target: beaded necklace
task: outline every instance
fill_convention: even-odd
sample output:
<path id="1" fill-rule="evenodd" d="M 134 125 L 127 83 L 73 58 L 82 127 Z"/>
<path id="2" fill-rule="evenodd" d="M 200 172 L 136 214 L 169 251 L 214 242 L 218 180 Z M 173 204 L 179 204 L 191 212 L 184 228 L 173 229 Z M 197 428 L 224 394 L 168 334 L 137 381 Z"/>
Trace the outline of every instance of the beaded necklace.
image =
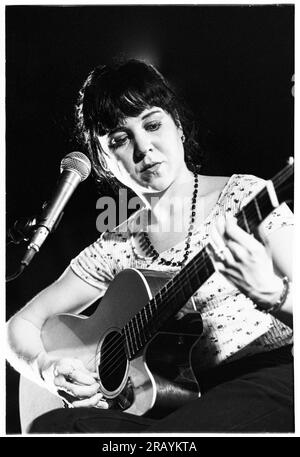
<path id="1" fill-rule="evenodd" d="M 150 240 L 147 232 L 143 231 L 143 237 L 147 247 L 149 254 L 153 257 L 152 263 L 159 257 L 160 257 L 158 264 L 162 264 L 164 265 L 177 267 L 179 266 L 183 266 L 185 262 L 186 262 L 191 251 L 189 250 L 190 246 L 190 242 L 194 226 L 196 211 L 195 212 L 196 207 L 196 203 L 198 191 L 198 175 L 194 172 L 194 188 L 192 197 L 190 222 L 187 235 L 185 242 L 185 246 L 184 251 L 183 258 L 181 261 L 175 262 L 169 261 L 160 256 L 160 255 L 156 250 L 152 244 Z"/>

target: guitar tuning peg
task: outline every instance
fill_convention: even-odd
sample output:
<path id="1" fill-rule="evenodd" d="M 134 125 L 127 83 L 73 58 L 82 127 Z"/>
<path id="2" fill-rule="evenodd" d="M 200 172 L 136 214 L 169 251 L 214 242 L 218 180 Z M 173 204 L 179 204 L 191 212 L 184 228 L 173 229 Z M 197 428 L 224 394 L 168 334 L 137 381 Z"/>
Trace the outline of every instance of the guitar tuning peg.
<path id="1" fill-rule="evenodd" d="M 294 157 L 290 156 L 287 161 L 288 166 L 289 165 L 293 165 L 294 163 Z"/>

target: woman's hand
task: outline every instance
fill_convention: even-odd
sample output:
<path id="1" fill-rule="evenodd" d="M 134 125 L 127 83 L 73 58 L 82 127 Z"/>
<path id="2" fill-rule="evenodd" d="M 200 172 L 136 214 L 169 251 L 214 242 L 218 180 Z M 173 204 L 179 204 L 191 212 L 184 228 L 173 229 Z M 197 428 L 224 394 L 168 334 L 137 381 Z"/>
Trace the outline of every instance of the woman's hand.
<path id="1" fill-rule="evenodd" d="M 74 358 L 63 358 L 53 361 L 44 362 L 43 366 L 40 370 L 42 376 L 51 391 L 54 389 L 73 407 L 95 407 L 107 409 L 108 405 L 99 390 L 99 384 L 97 380 L 98 374 L 90 371 L 86 368 L 80 359 Z M 64 392 L 67 394 L 65 397 Z"/>
<path id="2" fill-rule="evenodd" d="M 268 253 L 266 247 L 238 226 L 235 218 L 231 217 L 226 220 L 222 218 L 219 219 L 212 233 L 212 242 L 209 248 L 211 254 L 216 268 L 239 289 L 261 306 L 267 309 L 268 307 L 277 302 L 281 294 L 283 286 L 282 279 L 275 274 L 271 257 Z"/>

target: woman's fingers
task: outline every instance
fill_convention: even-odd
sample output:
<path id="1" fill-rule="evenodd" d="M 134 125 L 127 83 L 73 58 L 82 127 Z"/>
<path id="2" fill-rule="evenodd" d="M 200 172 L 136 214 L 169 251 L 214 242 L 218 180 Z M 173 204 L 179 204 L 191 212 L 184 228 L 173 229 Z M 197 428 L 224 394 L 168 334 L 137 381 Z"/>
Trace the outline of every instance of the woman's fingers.
<path id="1" fill-rule="evenodd" d="M 108 409 L 109 405 L 108 404 L 105 400 L 103 400 L 102 396 L 103 395 L 98 393 L 91 397 L 86 399 L 81 400 L 77 400 L 72 403 L 73 408 L 74 407 L 96 407 L 102 409 Z"/>
<path id="2" fill-rule="evenodd" d="M 259 302 L 267 302 L 273 299 L 274 291 L 277 293 L 282 286 L 282 282 L 279 277 L 275 274 L 272 259 L 262 243 L 257 240 L 251 235 L 239 228 L 234 218 L 228 218 L 225 223 L 224 218 L 217 221 L 211 233 L 211 245 L 209 251 L 211 253 L 215 268 L 236 286 L 240 290 L 253 299 Z"/>
<path id="3" fill-rule="evenodd" d="M 243 245 L 241 245 L 238 243 L 234 241 L 229 240 L 227 243 L 227 247 L 230 251 L 234 260 L 237 262 L 241 262 L 245 261 L 246 257 L 248 256 L 248 252 Z"/>
<path id="4" fill-rule="evenodd" d="M 84 365 L 80 359 L 70 358 L 63 358 L 56 362 L 53 370 L 54 378 L 53 382 L 56 387 L 75 397 L 85 399 L 90 398 L 99 393 L 99 386 L 97 373 L 89 371 Z"/>
<path id="5" fill-rule="evenodd" d="M 256 240 L 253 236 L 247 233 L 239 227 L 238 227 L 236 219 L 232 217 L 228 217 L 227 219 L 221 217 L 217 219 L 216 223 L 211 232 L 212 248 L 212 252 L 214 256 L 214 260 L 218 262 L 222 262 L 226 265 L 232 266 L 237 262 L 244 262 L 255 256 L 264 249 L 263 245 Z"/>
<path id="6" fill-rule="evenodd" d="M 227 265 L 233 264 L 234 259 L 230 250 L 226 245 L 223 238 L 222 234 L 222 228 L 220 229 L 221 220 L 219 221 L 217 227 L 213 227 L 211 234 L 211 241 L 208 246 L 209 251 L 212 256 L 215 263 L 217 264 L 221 262 Z M 224 228 L 224 224 L 223 225 Z"/>
<path id="7" fill-rule="evenodd" d="M 83 398 L 90 397 L 98 393 L 99 389 L 99 385 L 95 380 L 93 384 L 85 385 L 75 383 L 67 380 L 64 375 L 60 374 L 58 374 L 54 379 L 54 383 L 57 388 L 61 389 L 74 396 L 75 397 Z"/>
<path id="8" fill-rule="evenodd" d="M 225 242 L 229 241 L 233 241 L 238 244 L 245 247 L 246 249 L 251 250 L 256 249 L 260 243 L 255 239 L 253 235 L 248 233 L 238 226 L 236 218 L 232 217 L 228 217 L 224 225 L 224 236 Z"/>
<path id="9" fill-rule="evenodd" d="M 88 385 L 94 384 L 98 378 L 98 374 L 94 372 L 89 371 L 84 365 L 80 359 L 73 359 L 65 358 L 58 361 L 55 366 L 54 371 L 55 376 L 59 375 L 63 375 L 67 379 L 74 382 L 81 384 Z"/>
<path id="10" fill-rule="evenodd" d="M 57 366 L 55 370 L 55 374 L 60 375 L 62 375 L 69 380 L 73 382 L 85 385 L 91 385 L 95 383 L 97 378 L 96 379 L 96 375 L 81 367 L 80 368 L 76 368 L 73 366 Z"/>
<path id="11" fill-rule="evenodd" d="M 219 247 L 214 243 L 209 243 L 208 247 L 207 248 L 215 266 L 218 270 L 219 265 L 226 266 L 224 265 L 228 266 L 233 263 L 233 257 L 229 249 L 224 245 L 223 247 Z"/>
<path id="12" fill-rule="evenodd" d="M 43 377 L 48 389 L 55 394 L 59 393 L 71 406 L 95 406 L 101 408 L 107 408 L 108 406 L 103 397 L 100 391 L 99 377 L 98 373 L 89 371 L 80 359 L 66 357 L 61 359 L 55 360 L 43 371 Z"/>

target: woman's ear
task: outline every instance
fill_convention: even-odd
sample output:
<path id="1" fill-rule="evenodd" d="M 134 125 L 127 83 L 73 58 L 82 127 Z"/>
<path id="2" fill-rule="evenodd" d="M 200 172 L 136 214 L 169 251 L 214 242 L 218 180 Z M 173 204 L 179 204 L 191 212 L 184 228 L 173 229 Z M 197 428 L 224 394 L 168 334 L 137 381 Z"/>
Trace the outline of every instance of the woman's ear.
<path id="1" fill-rule="evenodd" d="M 185 141 L 185 137 L 182 125 L 178 114 L 176 110 L 175 115 L 175 119 L 174 117 L 175 124 L 179 131 L 180 136 L 182 140 L 182 143 L 186 142 Z"/>
<path id="2" fill-rule="evenodd" d="M 184 135 L 184 133 L 182 125 L 180 122 L 180 120 L 178 126 L 181 136 L 183 137 Z"/>

